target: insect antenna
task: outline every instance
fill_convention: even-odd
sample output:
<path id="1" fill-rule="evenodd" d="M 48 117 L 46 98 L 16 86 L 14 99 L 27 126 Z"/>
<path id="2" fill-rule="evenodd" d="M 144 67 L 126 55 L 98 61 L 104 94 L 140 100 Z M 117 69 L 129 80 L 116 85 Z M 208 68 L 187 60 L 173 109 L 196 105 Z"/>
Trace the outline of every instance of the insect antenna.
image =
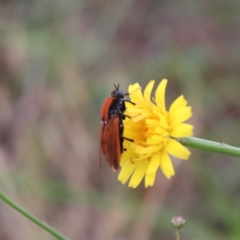
<path id="1" fill-rule="evenodd" d="M 120 86 L 119 84 L 117 85 L 114 84 L 115 90 L 118 91 Z"/>

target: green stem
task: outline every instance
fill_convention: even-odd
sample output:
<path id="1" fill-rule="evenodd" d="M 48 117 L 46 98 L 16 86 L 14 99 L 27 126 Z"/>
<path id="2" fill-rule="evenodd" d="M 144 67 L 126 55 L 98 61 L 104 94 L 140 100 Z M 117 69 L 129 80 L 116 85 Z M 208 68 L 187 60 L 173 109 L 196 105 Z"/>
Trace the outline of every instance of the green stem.
<path id="1" fill-rule="evenodd" d="M 7 204 L 16 210 L 30 220 L 48 232 L 55 237 L 60 240 L 69 240 L 69 239 L 60 233 L 58 231 L 47 225 L 43 222 L 34 216 L 26 210 L 21 207 L 15 203 L 0 190 L 0 199 L 1 199 Z"/>
<path id="2" fill-rule="evenodd" d="M 231 146 L 224 143 L 220 143 L 212 141 L 202 139 L 194 137 L 186 137 L 188 138 L 178 139 L 178 140 L 181 144 L 185 146 L 194 148 L 204 150 L 221 153 L 234 156 L 240 157 L 240 148 Z"/>
<path id="3" fill-rule="evenodd" d="M 176 231 L 176 240 L 181 240 L 180 230 L 178 228 Z"/>

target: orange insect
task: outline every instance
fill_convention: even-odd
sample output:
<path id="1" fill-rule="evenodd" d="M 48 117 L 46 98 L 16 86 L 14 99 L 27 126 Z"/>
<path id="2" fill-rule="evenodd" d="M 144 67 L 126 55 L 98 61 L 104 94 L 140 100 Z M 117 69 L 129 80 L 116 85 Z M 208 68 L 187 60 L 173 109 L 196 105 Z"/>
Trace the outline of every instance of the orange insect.
<path id="1" fill-rule="evenodd" d="M 124 91 L 119 90 L 119 86 L 114 84 L 115 90 L 112 91 L 110 96 L 104 102 L 101 108 L 100 114 L 101 118 L 100 144 L 100 166 L 101 164 L 101 149 L 105 156 L 108 163 L 111 168 L 114 172 L 118 170 L 120 162 L 121 155 L 124 150 L 123 147 L 123 143 L 124 139 L 131 141 L 131 139 L 125 138 L 123 136 L 123 129 L 124 131 L 123 121 L 126 116 L 124 113 L 126 109 L 125 102 L 126 101 L 133 103 L 129 101 L 124 99 L 126 95 L 130 95 L 127 93 L 122 92 Z"/>

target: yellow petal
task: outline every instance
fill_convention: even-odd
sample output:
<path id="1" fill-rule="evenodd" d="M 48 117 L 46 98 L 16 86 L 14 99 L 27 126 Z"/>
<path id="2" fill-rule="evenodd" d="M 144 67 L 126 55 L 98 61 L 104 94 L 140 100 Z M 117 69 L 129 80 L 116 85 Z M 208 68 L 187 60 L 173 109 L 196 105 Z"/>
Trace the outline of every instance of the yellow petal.
<path id="1" fill-rule="evenodd" d="M 170 115 L 170 120 L 172 128 L 173 127 L 185 121 L 191 117 L 192 116 L 192 112 L 191 107 L 184 107 L 186 108 L 182 108 L 175 112 Z"/>
<path id="2" fill-rule="evenodd" d="M 147 111 L 142 110 L 141 112 L 137 111 L 136 112 L 134 116 L 133 113 L 133 111 L 130 116 L 132 121 L 133 122 L 135 123 L 149 116 L 149 112 Z"/>
<path id="3" fill-rule="evenodd" d="M 129 143 L 126 141 L 123 141 L 128 143 L 125 143 L 124 144 L 124 149 L 125 147 L 126 151 L 124 151 L 121 157 L 120 166 L 122 167 L 126 164 L 128 163 L 126 162 L 131 162 L 130 158 L 131 159 L 134 159 L 136 157 L 136 153 L 134 151 L 134 143 L 130 142 Z"/>
<path id="4" fill-rule="evenodd" d="M 178 125 L 175 127 L 174 128 L 171 132 L 171 136 L 175 138 L 180 138 L 190 136 L 194 135 L 193 134 L 193 127 L 192 125 L 183 123 L 183 124 Z"/>
<path id="5" fill-rule="evenodd" d="M 161 154 L 161 162 L 160 167 L 164 175 L 169 179 L 174 175 L 174 171 L 172 163 L 170 158 L 167 152 L 165 151 L 164 150 Z"/>
<path id="6" fill-rule="evenodd" d="M 160 135 L 162 131 L 167 131 L 165 130 L 169 128 L 169 122 L 166 116 L 160 115 L 159 116 L 160 119 L 156 121 L 157 120 L 155 120 L 157 124 L 155 125 L 156 126 L 152 125 L 154 128 L 155 133 L 160 133 Z M 150 125 L 146 126 L 149 127 L 149 126 Z"/>
<path id="7" fill-rule="evenodd" d="M 123 152 L 122 157 L 121 155 L 120 166 L 123 167 L 124 166 L 129 159 L 130 158 L 128 158 L 130 154 L 129 155 L 129 150 L 128 152 L 124 151 L 126 152 Z M 125 146 L 124 147 L 125 149 Z"/>
<path id="8" fill-rule="evenodd" d="M 150 101 L 151 99 L 151 95 L 152 89 L 154 85 L 154 82 L 156 81 L 152 80 L 151 80 L 146 87 L 144 91 L 144 98 L 146 101 Z"/>
<path id="9" fill-rule="evenodd" d="M 164 135 L 165 131 L 166 130 L 160 127 L 156 127 L 158 128 L 155 128 L 155 133 L 160 135 Z"/>
<path id="10" fill-rule="evenodd" d="M 158 145 L 156 144 L 160 145 L 163 141 L 163 136 L 159 135 L 154 135 L 150 137 L 149 137 L 146 142 L 148 145 Z"/>
<path id="11" fill-rule="evenodd" d="M 159 120 L 150 119 L 146 119 L 145 121 L 147 125 L 156 126 L 160 125 L 159 124 Z"/>
<path id="12" fill-rule="evenodd" d="M 136 164 L 132 164 L 130 160 L 129 162 L 126 163 L 121 170 L 118 177 L 118 180 L 124 184 L 125 184 L 130 177 L 133 172 L 137 166 Z"/>
<path id="13" fill-rule="evenodd" d="M 157 106 L 153 104 L 152 107 L 152 112 L 156 117 L 160 118 L 167 113 L 165 109 L 165 106 L 162 106 L 158 104 Z"/>
<path id="14" fill-rule="evenodd" d="M 169 111 L 170 114 L 176 111 L 181 108 L 186 107 L 187 103 L 187 102 L 183 95 L 179 96 L 171 105 Z"/>
<path id="15" fill-rule="evenodd" d="M 136 146 L 135 151 L 137 154 L 148 154 L 153 153 L 159 150 L 160 146 L 152 146 L 146 147 Z"/>
<path id="16" fill-rule="evenodd" d="M 145 179 L 145 187 L 153 186 L 153 185 L 155 181 L 156 176 L 156 172 L 151 174 L 146 174 Z"/>
<path id="17" fill-rule="evenodd" d="M 186 160 L 188 159 L 190 155 L 190 151 L 182 145 L 177 141 L 173 139 L 169 139 L 168 142 L 165 147 L 168 153 L 172 154 L 171 155 L 181 159 Z"/>
<path id="18" fill-rule="evenodd" d="M 125 100 L 125 105 L 127 109 L 127 110 L 132 109 L 136 108 L 134 107 L 136 106 L 131 103 L 126 101 Z"/>
<path id="19" fill-rule="evenodd" d="M 131 131 L 127 130 L 124 129 L 124 137 L 131 139 L 135 140 L 134 141 L 138 140 L 142 140 L 143 141 L 144 139 L 142 135 L 142 132 L 137 131 L 135 130 L 136 132 Z M 125 140 L 124 142 L 126 142 Z"/>
<path id="20" fill-rule="evenodd" d="M 136 169 L 133 174 L 129 183 L 129 187 L 136 188 L 139 184 L 143 178 L 146 172 L 147 168 L 147 163 L 141 163 L 140 165 L 139 163 Z"/>
<path id="21" fill-rule="evenodd" d="M 150 161 L 149 165 L 147 169 L 147 174 L 154 173 L 156 172 L 160 165 L 161 158 L 160 157 L 160 152 L 154 154 L 153 155 Z"/>
<path id="22" fill-rule="evenodd" d="M 142 101 L 143 101 L 143 96 L 142 94 L 140 85 L 137 83 L 136 83 L 132 85 L 129 85 L 128 92 L 130 94 L 130 98 L 132 102 L 136 103 Z"/>
<path id="23" fill-rule="evenodd" d="M 155 93 L 155 97 L 157 105 L 158 105 L 164 108 L 165 110 L 165 92 L 167 83 L 167 79 L 163 79 L 158 86 Z"/>
<path id="24" fill-rule="evenodd" d="M 162 116 L 160 120 L 160 126 L 165 129 L 168 129 L 169 125 L 168 120 L 165 116 Z"/>

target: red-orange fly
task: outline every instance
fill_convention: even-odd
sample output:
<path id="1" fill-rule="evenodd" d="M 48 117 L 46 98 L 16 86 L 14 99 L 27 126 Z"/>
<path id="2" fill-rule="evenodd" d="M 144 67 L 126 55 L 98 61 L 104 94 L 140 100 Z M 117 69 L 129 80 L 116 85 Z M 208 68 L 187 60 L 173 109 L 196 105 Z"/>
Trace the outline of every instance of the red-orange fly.
<path id="1" fill-rule="evenodd" d="M 126 116 L 124 113 L 126 109 L 125 101 L 131 102 L 123 98 L 129 94 L 119 90 L 119 86 L 114 84 L 115 90 L 112 91 L 110 96 L 104 102 L 101 108 L 100 114 L 101 118 L 100 144 L 100 165 L 101 163 L 101 149 L 105 156 L 108 163 L 111 168 L 114 172 L 118 170 L 120 162 L 121 155 L 124 150 L 123 147 L 123 140 L 125 139 L 131 141 L 131 139 L 123 138 L 123 129 L 124 131 L 123 121 Z"/>

